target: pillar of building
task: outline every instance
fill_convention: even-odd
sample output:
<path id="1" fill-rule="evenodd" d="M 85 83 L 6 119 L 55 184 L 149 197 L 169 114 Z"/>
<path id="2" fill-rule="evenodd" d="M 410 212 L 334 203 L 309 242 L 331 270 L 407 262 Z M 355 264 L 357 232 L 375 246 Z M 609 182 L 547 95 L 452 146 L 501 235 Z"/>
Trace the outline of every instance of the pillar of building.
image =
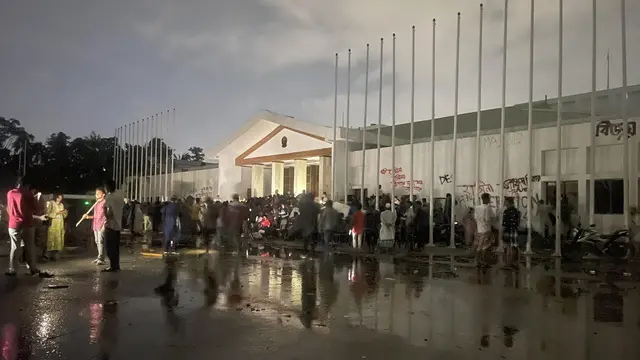
<path id="1" fill-rule="evenodd" d="M 331 198 L 332 190 L 332 168 L 331 157 L 320 157 L 319 162 L 319 182 L 318 186 L 320 194 L 318 195 L 321 196 L 324 192 Z"/>
<path id="2" fill-rule="evenodd" d="M 307 182 L 307 160 L 294 160 L 294 194 L 296 195 L 300 194 L 304 190 L 306 190 Z"/>
<path id="3" fill-rule="evenodd" d="M 279 162 L 275 162 L 271 164 L 272 168 L 271 175 L 271 194 L 275 194 L 276 189 L 280 195 L 284 194 L 284 163 Z"/>
<path id="4" fill-rule="evenodd" d="M 264 197 L 264 165 L 252 165 L 251 170 L 251 181 L 252 197 Z"/>

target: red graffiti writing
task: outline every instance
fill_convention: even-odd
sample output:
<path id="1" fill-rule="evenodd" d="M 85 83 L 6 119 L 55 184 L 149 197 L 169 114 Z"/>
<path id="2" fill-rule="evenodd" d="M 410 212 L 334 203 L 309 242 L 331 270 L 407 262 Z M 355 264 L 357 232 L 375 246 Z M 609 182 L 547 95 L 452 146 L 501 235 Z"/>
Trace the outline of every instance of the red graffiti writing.
<path id="1" fill-rule="evenodd" d="M 394 178 L 389 181 L 393 184 L 394 188 L 399 188 L 407 190 L 410 190 L 412 185 L 410 180 L 405 180 L 407 179 L 407 175 L 403 173 L 403 169 L 400 167 L 395 169 L 395 176 L 392 169 L 385 168 L 379 171 L 383 175 L 390 175 Z M 423 180 L 413 180 L 413 187 L 414 191 L 422 191 Z"/>
<path id="2" fill-rule="evenodd" d="M 389 174 L 393 174 L 393 169 L 384 168 L 380 170 L 380 174 L 384 175 Z M 403 172 L 402 168 L 401 167 L 399 168 L 395 168 L 395 171 L 396 175 Z"/>

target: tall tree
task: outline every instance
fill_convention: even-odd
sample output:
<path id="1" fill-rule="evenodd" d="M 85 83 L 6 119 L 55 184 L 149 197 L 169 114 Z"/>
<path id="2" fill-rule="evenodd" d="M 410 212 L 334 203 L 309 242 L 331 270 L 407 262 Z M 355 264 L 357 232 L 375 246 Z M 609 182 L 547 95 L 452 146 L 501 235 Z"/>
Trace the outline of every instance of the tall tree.
<path id="1" fill-rule="evenodd" d="M 205 156 L 204 155 L 203 149 L 200 147 L 193 146 L 188 149 L 192 161 L 196 161 L 200 162 L 204 161 Z"/>

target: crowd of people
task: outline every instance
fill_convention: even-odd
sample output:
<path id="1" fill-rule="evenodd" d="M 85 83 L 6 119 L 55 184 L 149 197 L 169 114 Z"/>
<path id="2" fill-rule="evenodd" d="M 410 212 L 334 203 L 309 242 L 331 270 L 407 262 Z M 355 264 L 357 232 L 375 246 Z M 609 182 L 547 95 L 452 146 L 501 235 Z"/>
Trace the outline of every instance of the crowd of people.
<path id="1" fill-rule="evenodd" d="M 180 200 L 174 195 L 168 201 L 140 202 L 126 200 L 110 181 L 95 190 L 96 203 L 82 219 L 89 219 L 97 249 L 96 265 L 105 265 L 107 257 L 111 264 L 103 271 L 119 271 L 119 251 L 121 231 L 129 231 L 133 237 L 142 235 L 150 244 L 156 235 L 161 235 L 163 252 L 168 252 L 180 245 L 194 242 L 198 247 L 216 244 L 238 252 L 244 239 L 258 240 L 268 238 L 303 241 L 305 250 L 314 250 L 318 244 L 328 248 L 347 243 L 355 249 L 388 252 L 397 247 L 419 252 L 430 240 L 430 225 L 434 224 L 434 243 L 449 243 L 452 225 L 456 244 L 478 249 L 478 264 L 485 264 L 486 253 L 495 243 L 497 228 L 501 225 L 510 264 L 517 255 L 521 214 L 508 197 L 501 224 L 497 224 L 498 218 L 487 194 L 481 196 L 482 204 L 451 220 L 451 206 L 457 206 L 449 193 L 441 205 L 434 206 L 432 219 L 427 199 L 391 198 L 389 194 L 380 193 L 360 201 L 354 198 L 347 203 L 343 200 L 334 203 L 325 192 L 317 197 L 304 191 L 299 196 L 274 194 L 266 197 L 242 199 L 235 194 L 230 201 L 210 197 L 196 198 L 189 196 Z M 32 272 L 46 275 L 37 269 L 36 260 L 56 260 L 65 245 L 65 220 L 69 214 L 64 205 L 62 195 L 55 195 L 51 201 L 45 201 L 39 191 L 21 178 L 7 196 L 8 231 L 11 242 L 11 259 L 7 275 L 15 275 L 18 249 L 24 249 L 22 260 Z"/>
<path id="2" fill-rule="evenodd" d="M 8 270 L 4 273 L 10 277 L 16 277 L 20 262 L 24 262 L 30 275 L 37 275 L 44 278 L 52 277 L 52 274 L 42 271 L 38 267 L 39 262 L 50 260 L 56 260 L 64 247 L 65 235 L 65 220 L 68 215 L 68 210 L 64 207 L 62 195 L 55 195 L 51 201 L 46 201 L 36 187 L 31 186 L 31 182 L 27 178 L 19 177 L 16 182 L 14 188 L 7 192 L 6 214 L 10 248 Z M 108 272 L 116 272 L 120 270 L 119 259 L 119 251 L 121 224 L 121 216 L 124 203 L 121 196 L 115 190 L 115 182 L 107 181 L 103 188 L 96 189 L 96 196 L 98 200 L 92 208 L 94 212 L 92 225 L 96 239 L 100 238 L 107 252 L 111 265 L 102 271 Z"/>

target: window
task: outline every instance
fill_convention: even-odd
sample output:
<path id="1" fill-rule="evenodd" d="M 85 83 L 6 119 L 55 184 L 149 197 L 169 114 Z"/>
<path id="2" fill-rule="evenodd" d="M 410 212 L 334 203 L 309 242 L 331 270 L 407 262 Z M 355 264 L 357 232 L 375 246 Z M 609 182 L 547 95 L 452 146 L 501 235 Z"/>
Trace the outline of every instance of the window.
<path id="1" fill-rule="evenodd" d="M 622 179 L 602 179 L 594 181 L 594 191 L 595 195 L 594 204 L 594 214 L 624 214 L 624 188 Z"/>

